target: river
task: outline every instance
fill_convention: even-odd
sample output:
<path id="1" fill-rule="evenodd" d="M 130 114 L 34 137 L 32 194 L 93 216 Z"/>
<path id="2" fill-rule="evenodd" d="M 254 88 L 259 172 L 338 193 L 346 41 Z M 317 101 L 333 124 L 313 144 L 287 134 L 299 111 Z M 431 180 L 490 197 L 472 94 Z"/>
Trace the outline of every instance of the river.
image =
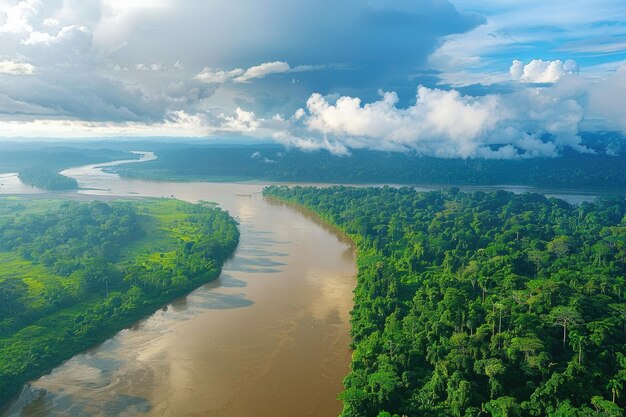
<path id="1" fill-rule="evenodd" d="M 178 183 L 124 179 L 115 174 L 103 172 L 102 167 L 146 161 L 156 158 L 151 152 L 139 152 L 141 159 L 92 165 L 64 170 L 62 174 L 76 179 L 82 189 L 77 193 L 41 194 L 41 190 L 22 185 L 15 175 L 6 174 L 0 194 L 37 194 L 41 197 L 65 198 L 172 197 L 191 202 L 203 200 L 216 202 L 240 222 L 241 240 L 235 254 L 225 265 L 220 278 L 177 300 L 102 344 L 74 357 L 45 376 L 28 384 L 19 399 L 0 416 L 225 416 L 311 416 L 320 417 L 337 415 L 341 407 L 337 399 L 342 379 L 348 372 L 350 359 L 349 314 L 356 274 L 354 249 L 345 237 L 306 212 L 266 200 L 261 195 L 263 183 Z M 495 186 L 491 187 L 459 187 L 465 191 L 505 189 L 515 192 L 538 192 L 577 204 L 597 197 L 584 191 L 560 192 L 524 187 Z M 433 190 L 441 186 L 419 186 L 417 190 Z"/>
<path id="2" fill-rule="evenodd" d="M 341 234 L 304 212 L 263 199 L 260 184 L 169 183 L 122 179 L 116 175 L 102 172 L 99 164 L 63 171 L 64 175 L 75 178 L 83 189 L 81 196 L 120 196 L 172 197 L 191 202 L 202 200 L 217 202 L 240 222 L 241 240 L 235 254 L 225 265 L 220 278 L 177 300 L 102 344 L 76 356 L 26 387 L 20 397 L 3 416 L 284 416 L 335 416 L 342 407 L 337 399 L 343 377 L 348 373 L 350 358 L 349 316 L 356 273 L 353 247 Z M 146 153 L 141 157 L 148 160 L 152 154 Z"/>

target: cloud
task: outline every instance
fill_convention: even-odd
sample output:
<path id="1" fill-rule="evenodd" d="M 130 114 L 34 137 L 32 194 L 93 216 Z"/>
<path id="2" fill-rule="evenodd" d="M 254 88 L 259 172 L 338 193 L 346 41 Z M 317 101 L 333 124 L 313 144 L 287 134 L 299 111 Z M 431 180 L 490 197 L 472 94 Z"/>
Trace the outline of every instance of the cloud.
<path id="1" fill-rule="evenodd" d="M 41 3 L 36 0 L 26 0 L 24 1 L 20 1 L 13 5 L 5 8 L 4 12 L 6 17 L 4 23 L 0 27 L 0 32 L 7 33 L 18 34 L 27 33 L 33 30 L 29 22 L 30 18 L 37 13 L 37 6 Z"/>
<path id="2" fill-rule="evenodd" d="M 599 54 L 608 54 L 619 53 L 626 49 L 626 38 L 623 34 L 619 36 L 610 37 L 608 36 L 597 36 L 590 39 L 587 38 L 582 40 L 567 43 L 558 49 L 560 51 L 574 53 Z"/>
<path id="3" fill-rule="evenodd" d="M 193 114 L 182 111 L 169 112 L 162 121 L 150 123 L 142 122 L 117 122 L 101 121 L 89 122 L 81 120 L 60 120 L 43 116 L 33 121 L 9 120 L 0 120 L 0 131 L 4 132 L 5 136 L 12 137 L 64 138 L 117 137 L 121 136 L 132 137 L 166 136 L 171 137 L 206 137 L 217 134 L 222 135 L 235 134 L 239 135 L 254 132 L 265 120 L 259 119 L 252 113 L 239 109 L 231 115 L 220 114 L 216 117 L 199 113 Z M 0 110 L 3 106 L 4 97 L 0 94 Z"/>
<path id="4" fill-rule="evenodd" d="M 360 137 L 386 138 L 399 145 L 412 142 L 427 131 L 436 136 L 442 135 L 461 140 L 478 136 L 485 127 L 496 122 L 498 101 L 494 95 L 481 98 L 462 97 L 457 91 L 434 90 L 421 86 L 418 89 L 416 105 L 403 110 L 396 107 L 399 100 L 397 94 L 392 92 L 382 94 L 381 100 L 361 106 L 360 98 L 340 97 L 334 105 L 329 104 L 325 98 L 318 94 L 313 94 L 307 102 L 307 109 L 310 115 L 306 123 L 310 129 L 321 133 Z"/>
<path id="5" fill-rule="evenodd" d="M 336 141 L 332 141 L 327 138 L 304 137 L 285 132 L 275 132 L 272 137 L 276 142 L 288 147 L 297 148 L 303 151 L 310 152 L 322 150 L 326 150 L 336 155 L 346 156 L 350 155 L 350 150 L 343 144 Z"/>
<path id="6" fill-rule="evenodd" d="M 173 82 L 164 87 L 162 93 L 167 107 L 184 108 L 188 108 L 191 110 L 204 100 L 214 95 L 217 88 L 216 84 L 207 84 L 193 79 L 191 80 L 183 80 Z"/>
<path id="7" fill-rule="evenodd" d="M 0 60 L 0 74 L 17 75 L 32 75 L 35 71 L 35 67 L 31 64 L 12 59 L 8 59 L 6 60 Z"/>
<path id="8" fill-rule="evenodd" d="M 197 74 L 194 78 L 205 83 L 209 83 L 222 84 L 239 76 L 243 75 L 245 71 L 242 69 L 234 69 L 229 71 L 217 70 L 207 67 L 205 67 L 201 72 Z"/>
<path id="9" fill-rule="evenodd" d="M 407 70 L 423 62 L 442 36 L 467 30 L 483 20 L 474 14 L 459 13 L 448 0 L 427 0 L 413 3 L 400 0 L 351 0 L 325 3 L 323 8 L 317 1 L 305 0 L 296 4 L 288 0 L 269 0 L 263 5 L 254 0 L 242 0 L 236 4 L 223 1 L 206 3 L 177 0 L 0 0 L 0 90 L 5 95 L 0 120 L 10 121 L 16 114 L 10 111 L 11 102 L 20 108 L 20 122 L 36 121 L 42 115 L 77 126 L 86 123 L 145 123 L 152 126 L 181 111 L 189 115 L 206 114 L 212 121 L 221 114 L 231 115 L 235 128 L 240 121 L 251 133 L 253 124 L 236 118 L 236 110 L 253 111 L 259 121 L 276 113 L 291 114 L 314 91 L 345 93 L 372 83 L 382 86 L 406 78 Z M 293 18 L 285 19 L 274 10 L 282 10 Z"/>
<path id="10" fill-rule="evenodd" d="M 626 96 L 626 64 L 620 67 L 612 74 L 608 77 L 602 80 L 589 82 L 587 86 L 588 92 L 588 113 L 590 119 L 599 119 L 599 124 L 603 129 L 608 130 L 614 129 L 620 130 L 626 134 L 626 115 L 624 99 Z"/>
<path id="11" fill-rule="evenodd" d="M 133 75 L 124 73 L 125 66 L 111 64 L 94 43 L 93 31 L 99 20 L 98 11 L 102 5 L 99 0 L 45 2 L 33 0 L 25 0 L 3 9 L 0 4 L 0 19 L 4 10 L 6 17 L 0 29 L 4 34 L 0 39 L 0 44 L 6 54 L 0 61 L 0 74 L 29 75 L 28 77 L 0 77 L 0 89 L 20 110 L 20 120 L 36 119 L 43 115 L 68 120 L 127 122 L 151 122 L 162 120 L 170 112 L 182 109 L 175 106 L 176 101 L 163 94 L 163 87 L 150 91 L 148 76 L 138 81 L 130 79 Z M 0 112 L 0 119 L 9 119 L 17 113 L 6 110 Z M 154 64 L 144 68 L 157 72 Z"/>
<path id="12" fill-rule="evenodd" d="M 545 61 L 538 59 L 534 59 L 525 65 L 521 60 L 514 60 L 509 71 L 512 79 L 524 83 L 553 83 L 557 81 L 567 74 L 574 74 L 578 73 L 578 66 L 574 60 L 567 60 L 563 63 L 561 60 Z"/>
<path id="13" fill-rule="evenodd" d="M 483 22 L 483 18 L 473 13 L 460 13 L 449 0 L 406 1 L 402 0 L 367 0 L 323 1 L 305 0 L 295 3 L 289 0 L 267 0 L 261 4 L 256 0 L 202 2 L 188 2 L 169 0 L 164 7 L 133 14 L 132 18 L 116 19 L 114 25 L 100 23 L 94 32 L 95 42 L 106 50 L 115 50 L 116 58 L 122 60 L 136 60 L 138 56 L 160 56 L 159 61 L 165 62 L 164 56 L 183 61 L 193 75 L 199 74 L 205 66 L 212 70 L 208 73 L 250 68 L 276 62 L 292 64 L 291 71 L 300 70 L 299 64 L 324 65 L 329 71 L 337 71 L 340 76 L 298 76 L 299 86 L 280 85 L 281 89 L 300 94 L 303 100 L 313 91 L 339 90 L 346 93 L 365 86 L 384 86 L 391 82 L 406 81 L 409 72 L 424 64 L 428 55 L 436 48 L 442 36 L 466 31 Z M 286 71 L 286 66 L 282 63 L 278 71 Z M 276 90 L 276 86 L 267 84 L 268 90 Z M 291 84 L 291 79 L 284 78 L 283 82 Z M 244 77 L 240 81 L 255 79 Z M 309 89 L 302 94 L 299 89 Z"/>
<path id="14" fill-rule="evenodd" d="M 163 121 L 156 123 L 130 122 L 89 122 L 81 120 L 60 120 L 42 117 L 31 121 L 22 121 L 14 120 L 4 121 L 0 120 L 0 129 L 9 137 L 69 138 L 107 137 L 114 136 L 143 137 L 147 136 L 196 137 L 203 137 L 215 131 L 207 123 L 205 118 L 200 115 L 191 115 L 181 111 L 169 114 Z"/>
<path id="15" fill-rule="evenodd" d="M 238 107 L 236 108 L 234 116 L 226 115 L 221 115 L 220 117 L 224 122 L 221 126 L 221 130 L 236 132 L 255 132 L 259 126 L 259 122 L 254 112 L 245 111 Z"/>
<path id="16" fill-rule="evenodd" d="M 614 23 L 626 21 L 626 10 L 622 0 L 598 0 L 591 4 L 585 0 L 571 0 L 566 8 L 559 2 L 535 0 L 519 1 L 485 0 L 479 2 L 475 0 L 454 0 L 460 11 L 469 10 L 486 15 L 486 23 L 463 33 L 447 35 L 429 58 L 430 65 L 441 73 L 442 84 L 465 86 L 473 84 L 489 85 L 508 80 L 496 78 L 510 66 L 513 59 L 523 57 L 525 62 L 535 57 L 544 58 L 565 55 L 577 61 L 583 69 L 602 64 L 621 60 L 625 58 L 623 45 L 626 41 L 626 26 Z"/>
<path id="17" fill-rule="evenodd" d="M 12 98 L 5 94 L 0 94 L 0 113 L 10 115 L 13 117 L 19 117 L 22 115 L 31 115 L 35 114 L 45 116 L 49 116 L 53 114 L 51 110 L 43 107 L 19 101 Z"/>
<path id="18" fill-rule="evenodd" d="M 208 67 L 203 68 L 201 72 L 197 74 L 194 78 L 200 81 L 207 83 L 223 84 L 229 81 L 236 83 L 249 83 L 251 80 L 264 78 L 272 74 L 291 73 L 298 73 L 321 70 L 328 68 L 328 65 L 300 65 L 292 68 L 287 62 L 277 61 L 272 62 L 268 62 L 253 66 L 246 69 L 237 68 L 230 70 L 218 70 Z"/>
<path id="19" fill-rule="evenodd" d="M 578 0 L 565 12 L 559 5 L 533 0 L 522 2 L 447 0 L 364 0 L 327 1 L 253 0 L 202 2 L 175 0 L 0 0 L 0 136 L 15 132 L 24 134 L 86 136 L 113 134 L 194 136 L 231 133 L 266 138 L 308 150 L 323 149 L 346 155 L 354 147 L 415 152 L 435 156 L 510 158 L 557 155 L 565 147 L 586 151 L 580 144 L 579 127 L 590 125 L 626 129 L 621 100 L 626 94 L 626 71 L 616 69 L 626 57 L 618 51 L 625 38 L 622 26 L 604 23 L 607 9 L 618 22 L 626 11 L 617 0 L 599 0 L 602 6 L 582 7 L 584 0 Z M 593 77 L 579 52 L 618 55 L 593 61 Z M 559 49 L 548 50 L 544 38 L 556 37 Z M 584 70 L 581 76 L 566 58 L 576 59 Z M 611 48 L 603 47 L 600 39 L 611 40 Z M 544 59 L 564 55 L 563 62 Z M 376 96 L 378 87 L 390 92 Z M 466 86 L 473 83 L 491 87 Z"/>
<path id="20" fill-rule="evenodd" d="M 163 69 L 163 65 L 159 63 L 155 63 L 149 64 L 140 63 L 134 65 L 134 69 L 138 71 L 160 71 Z"/>
<path id="21" fill-rule="evenodd" d="M 279 61 L 263 63 L 259 65 L 250 67 L 241 75 L 235 78 L 234 81 L 238 83 L 244 83 L 248 82 L 253 79 L 262 78 L 272 74 L 285 73 L 290 72 L 291 68 L 289 64 L 285 62 Z"/>
<path id="22" fill-rule="evenodd" d="M 31 45 L 42 44 L 46 45 L 60 41 L 67 37 L 72 36 L 73 32 L 77 31 L 85 33 L 89 33 L 89 29 L 84 26 L 68 25 L 63 27 L 54 34 L 51 34 L 47 32 L 35 31 L 31 31 L 28 37 L 21 42 L 25 45 Z"/>
<path id="23" fill-rule="evenodd" d="M 421 86 L 417 89 L 416 104 L 404 108 L 398 107 L 398 94 L 391 92 L 381 93 L 381 98 L 375 102 L 363 104 L 358 97 L 339 97 L 334 104 L 319 94 L 312 94 L 306 104 L 306 110 L 298 110 L 292 119 L 301 125 L 301 130 L 275 136 L 280 142 L 305 149 L 326 149 L 342 154 L 347 153 L 349 149 L 364 148 L 393 151 L 411 151 L 419 154 L 440 157 L 483 158 L 555 157 L 563 147 L 570 147 L 583 152 L 588 150 L 579 144 L 578 127 L 583 115 L 582 109 L 576 101 L 557 91 L 545 89 L 525 89 L 515 93 L 475 97 L 464 95 L 454 90 L 433 89 Z"/>

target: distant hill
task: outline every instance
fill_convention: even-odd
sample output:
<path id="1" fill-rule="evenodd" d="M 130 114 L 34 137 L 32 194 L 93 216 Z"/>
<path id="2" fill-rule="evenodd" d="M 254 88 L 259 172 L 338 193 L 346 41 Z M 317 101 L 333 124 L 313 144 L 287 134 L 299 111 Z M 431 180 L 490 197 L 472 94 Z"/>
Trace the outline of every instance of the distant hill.
<path id="1" fill-rule="evenodd" d="M 589 188 L 620 189 L 626 186 L 626 155 L 623 138 L 616 134 L 586 134 L 585 143 L 596 154 L 585 154 L 566 149 L 561 157 L 506 160 L 465 159 L 446 159 L 427 157 L 406 153 L 363 150 L 353 150 L 351 156 L 338 156 L 325 151 L 305 152 L 276 145 L 216 145 L 212 146 L 184 145 L 156 149 L 158 160 L 112 168 L 121 175 L 136 178 L 185 181 L 200 180 L 251 180 L 345 183 L 447 184 L 452 185 L 495 185 L 502 184 L 560 188 Z"/>

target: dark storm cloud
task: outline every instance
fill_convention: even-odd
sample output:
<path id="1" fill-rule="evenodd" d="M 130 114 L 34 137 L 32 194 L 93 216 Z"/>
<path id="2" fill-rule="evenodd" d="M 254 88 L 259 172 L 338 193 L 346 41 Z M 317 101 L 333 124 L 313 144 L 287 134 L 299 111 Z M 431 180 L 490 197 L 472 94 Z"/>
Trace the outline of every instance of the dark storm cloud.
<path id="1" fill-rule="evenodd" d="M 160 18 L 157 24 L 139 23 L 129 30 L 125 46 L 116 55 L 121 59 L 131 61 L 138 53 L 144 54 L 147 60 L 162 60 L 164 53 L 183 61 L 187 67 L 199 72 L 204 66 L 227 71 L 237 68 L 246 68 L 266 62 L 279 61 L 288 62 L 291 66 L 304 65 L 344 65 L 321 72 L 318 76 L 298 77 L 313 90 L 352 89 L 374 86 L 384 88 L 390 83 L 407 82 L 410 72 L 423 66 L 429 54 L 434 50 L 442 36 L 469 30 L 484 22 L 482 17 L 459 13 L 449 1 L 434 0 L 424 1 L 367 1 L 359 0 L 339 1 L 333 0 L 303 1 L 273 0 L 261 2 L 249 0 L 235 2 L 219 0 L 210 2 L 185 2 L 169 16 Z"/>
<path id="2" fill-rule="evenodd" d="M 311 0 L 294 2 L 285 0 L 195 1 L 54 0 L 49 2 L 34 0 L 7 0 L 0 3 L 0 44 L 3 52 L 0 58 L 0 89 L 5 109 L 12 103 L 25 115 L 31 109 L 34 118 L 47 113 L 54 117 L 88 121 L 135 122 L 155 122 L 165 119 L 169 113 L 183 110 L 191 114 L 221 107 L 227 113 L 241 103 L 252 103 L 256 112 L 263 115 L 275 111 L 293 112 L 312 92 L 352 94 L 386 88 L 415 90 L 415 83 L 409 81 L 410 74 L 422 66 L 443 35 L 468 31 L 483 21 L 481 17 L 459 13 L 450 2 L 439 0 L 413 1 L 351 0 L 347 1 Z M 210 85 L 197 76 L 205 68 L 225 71 L 240 70 L 240 75 L 226 86 Z M 216 104 L 206 102 L 220 87 L 226 90 Z M 0 117 L 7 119 L 15 110 Z"/>

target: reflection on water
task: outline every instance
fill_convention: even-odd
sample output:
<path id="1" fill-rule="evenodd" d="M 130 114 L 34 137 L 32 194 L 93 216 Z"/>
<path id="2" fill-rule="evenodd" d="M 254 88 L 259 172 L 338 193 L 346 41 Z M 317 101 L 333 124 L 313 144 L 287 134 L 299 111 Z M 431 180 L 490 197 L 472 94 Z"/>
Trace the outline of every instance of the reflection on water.
<path id="1" fill-rule="evenodd" d="M 246 287 L 246 282 L 239 280 L 235 278 L 231 275 L 227 273 L 223 273 L 220 277 L 219 281 L 219 285 L 226 288 L 241 288 Z"/>
<path id="2" fill-rule="evenodd" d="M 287 207 L 267 202 L 261 197 L 262 184 L 164 183 L 120 179 L 117 175 L 104 173 L 95 165 L 64 171 L 86 188 L 80 194 L 94 196 L 123 196 L 174 197 L 191 202 L 203 200 L 217 202 L 240 222 L 241 242 L 234 256 L 228 261 L 220 278 L 175 301 L 99 346 L 76 356 L 25 388 L 23 395 L 3 416 L 106 416 L 110 415 L 185 416 L 334 416 L 341 410 L 337 398 L 350 361 L 349 314 L 355 282 L 354 251 L 344 237 L 315 220 Z"/>

